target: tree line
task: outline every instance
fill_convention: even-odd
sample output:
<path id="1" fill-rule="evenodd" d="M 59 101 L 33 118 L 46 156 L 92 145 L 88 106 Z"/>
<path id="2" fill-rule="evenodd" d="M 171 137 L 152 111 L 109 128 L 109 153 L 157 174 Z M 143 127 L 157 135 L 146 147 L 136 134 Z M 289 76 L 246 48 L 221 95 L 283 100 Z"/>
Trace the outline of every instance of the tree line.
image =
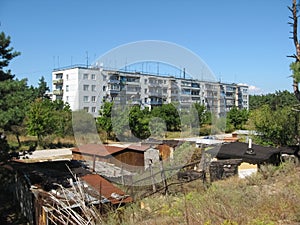
<path id="1" fill-rule="evenodd" d="M 27 83 L 27 79 L 17 79 L 8 68 L 10 61 L 21 54 L 20 52 L 14 50 L 10 45 L 11 42 L 10 37 L 1 31 L 0 36 L 0 117 L 0 162 L 7 157 L 9 150 L 14 148 L 17 149 L 21 147 L 20 136 L 29 135 L 33 135 L 38 137 L 37 145 L 43 145 L 43 140 L 47 135 L 54 134 L 62 137 L 68 134 L 71 134 L 71 111 L 69 106 L 60 101 L 52 101 L 47 97 L 46 92 L 50 90 L 43 76 L 39 79 L 38 87 L 29 86 Z M 8 145 L 6 137 L 7 134 L 15 135 L 18 145 L 13 147 Z"/>

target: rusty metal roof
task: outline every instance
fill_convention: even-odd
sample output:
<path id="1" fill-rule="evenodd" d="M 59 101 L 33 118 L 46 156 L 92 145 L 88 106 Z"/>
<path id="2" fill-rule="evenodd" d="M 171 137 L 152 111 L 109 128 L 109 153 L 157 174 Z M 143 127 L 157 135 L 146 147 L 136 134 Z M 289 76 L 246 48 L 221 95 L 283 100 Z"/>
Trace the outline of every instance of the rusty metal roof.
<path id="1" fill-rule="evenodd" d="M 119 147 L 106 145 L 98 144 L 86 144 L 72 149 L 72 152 L 85 154 L 101 156 L 102 157 L 108 156 L 118 152 L 122 151 L 127 148 L 125 147 Z"/>
<path id="2" fill-rule="evenodd" d="M 96 174 L 88 174 L 82 177 L 82 178 L 85 182 L 91 186 L 103 196 L 107 198 L 112 204 L 127 203 L 131 202 L 134 200 L 129 196 L 124 193 L 124 192 L 102 177 L 100 175 Z"/>
<path id="3" fill-rule="evenodd" d="M 88 170 L 84 168 L 80 162 L 72 160 L 73 161 L 68 161 L 33 163 L 15 163 L 11 166 L 21 175 L 27 178 L 28 182 L 28 185 L 32 185 L 36 188 L 42 189 L 47 192 L 57 189 L 59 184 L 66 188 L 70 188 L 70 179 L 75 180 L 74 176 L 79 177 L 95 190 L 95 191 L 106 198 L 113 204 L 126 203 L 134 201 L 130 196 L 126 195 L 123 191 L 116 187 L 106 179 L 97 174 L 93 174 Z"/>

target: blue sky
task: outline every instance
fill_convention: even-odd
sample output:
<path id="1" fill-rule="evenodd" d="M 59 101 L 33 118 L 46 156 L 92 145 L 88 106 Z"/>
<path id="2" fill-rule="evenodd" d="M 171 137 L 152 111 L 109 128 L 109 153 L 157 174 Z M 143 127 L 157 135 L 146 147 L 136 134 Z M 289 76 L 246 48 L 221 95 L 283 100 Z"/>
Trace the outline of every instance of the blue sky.
<path id="1" fill-rule="evenodd" d="M 200 57 L 210 68 L 214 73 L 217 79 L 226 82 L 247 83 L 255 93 L 267 93 L 279 90 L 292 90 L 289 65 L 293 60 L 285 56 L 294 53 L 294 46 L 289 37 L 291 29 L 288 23 L 290 14 L 286 6 L 291 5 L 292 0 L 217 0 L 213 1 L 205 0 L 144 0 L 129 0 L 125 1 L 119 0 L 53 0 L 49 1 L 35 0 L 20 1 L 16 0 L 0 0 L 0 30 L 11 36 L 13 47 L 23 54 L 11 61 L 10 68 L 17 78 L 28 78 L 29 85 L 37 85 L 39 77 L 44 76 L 51 87 L 51 72 L 54 67 L 65 66 L 78 63 L 82 64 L 86 63 L 87 51 L 90 63 L 114 47 L 128 43 L 143 40 L 160 40 L 175 43 L 189 49 Z"/>

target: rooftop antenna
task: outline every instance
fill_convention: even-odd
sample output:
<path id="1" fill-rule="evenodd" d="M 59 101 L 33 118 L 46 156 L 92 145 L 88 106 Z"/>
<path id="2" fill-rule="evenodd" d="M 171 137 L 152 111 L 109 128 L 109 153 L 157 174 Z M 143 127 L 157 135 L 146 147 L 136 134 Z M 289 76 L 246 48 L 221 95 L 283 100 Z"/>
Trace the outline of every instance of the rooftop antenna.
<path id="1" fill-rule="evenodd" d="M 86 67 L 88 68 L 89 63 L 88 60 L 88 51 L 86 51 L 86 56 L 87 54 L 86 59 Z"/>
<path id="2" fill-rule="evenodd" d="M 185 80 L 185 68 L 183 68 L 183 77 Z"/>
<path id="3" fill-rule="evenodd" d="M 159 62 L 157 62 L 157 75 L 159 75 Z"/>

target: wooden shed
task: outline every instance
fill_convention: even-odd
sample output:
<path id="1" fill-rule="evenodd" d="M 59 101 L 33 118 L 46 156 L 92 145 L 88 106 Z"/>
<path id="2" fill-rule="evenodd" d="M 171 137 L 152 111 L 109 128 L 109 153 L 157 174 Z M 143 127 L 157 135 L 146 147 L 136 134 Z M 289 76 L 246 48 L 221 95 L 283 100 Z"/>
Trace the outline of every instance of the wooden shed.
<path id="1" fill-rule="evenodd" d="M 111 163 L 117 166 L 123 167 L 128 170 L 134 170 L 134 167 L 144 167 L 144 152 L 151 147 L 147 145 L 131 145 L 122 147 L 118 146 L 105 145 L 95 144 L 86 144 L 72 149 L 73 159 L 80 160 L 101 161 Z"/>

